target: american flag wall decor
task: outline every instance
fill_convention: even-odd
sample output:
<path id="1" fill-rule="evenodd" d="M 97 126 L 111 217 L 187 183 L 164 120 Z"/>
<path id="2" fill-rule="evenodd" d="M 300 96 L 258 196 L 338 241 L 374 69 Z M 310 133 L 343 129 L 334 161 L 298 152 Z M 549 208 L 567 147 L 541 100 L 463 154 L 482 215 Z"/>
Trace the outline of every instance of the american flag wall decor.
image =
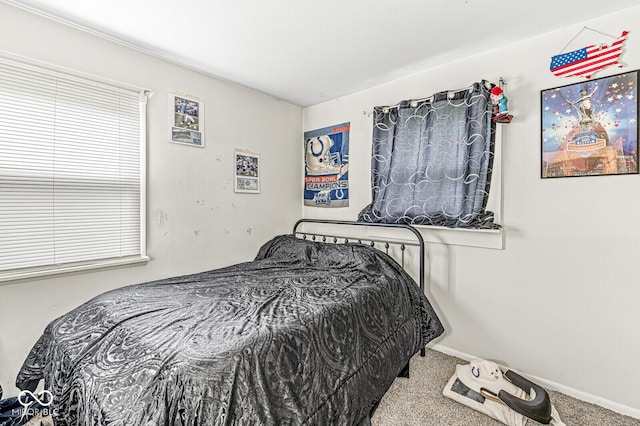
<path id="1" fill-rule="evenodd" d="M 614 65 L 622 66 L 619 60 L 628 31 L 623 31 L 621 35 L 611 45 L 602 44 L 596 45 L 592 45 L 566 53 L 556 55 L 551 58 L 550 71 L 555 75 L 559 77 L 582 76 L 588 79 L 595 73 L 607 67 Z"/>

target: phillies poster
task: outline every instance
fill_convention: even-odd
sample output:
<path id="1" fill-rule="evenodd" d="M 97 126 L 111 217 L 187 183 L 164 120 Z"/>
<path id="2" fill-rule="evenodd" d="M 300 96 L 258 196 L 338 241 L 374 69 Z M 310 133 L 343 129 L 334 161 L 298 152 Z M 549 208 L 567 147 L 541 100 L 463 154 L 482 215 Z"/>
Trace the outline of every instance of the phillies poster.
<path id="1" fill-rule="evenodd" d="M 304 132 L 305 175 L 304 180 L 304 205 L 308 206 L 332 208 L 349 206 L 348 157 L 350 123 L 344 123 L 312 131 Z"/>

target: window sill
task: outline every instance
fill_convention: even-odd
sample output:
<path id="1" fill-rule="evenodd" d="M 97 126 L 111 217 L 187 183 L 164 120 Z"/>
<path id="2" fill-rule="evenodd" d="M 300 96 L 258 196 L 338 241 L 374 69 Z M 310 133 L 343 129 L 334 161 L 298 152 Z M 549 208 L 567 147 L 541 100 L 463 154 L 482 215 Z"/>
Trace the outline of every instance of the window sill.
<path id="1" fill-rule="evenodd" d="M 500 250 L 504 248 L 504 242 L 503 238 L 504 234 L 503 229 L 459 229 L 443 227 L 427 226 L 416 226 L 423 236 L 425 243 L 435 243 L 483 248 L 497 249 Z"/>
<path id="2" fill-rule="evenodd" d="M 431 243 L 494 249 L 501 250 L 504 248 L 504 229 L 474 229 L 452 228 L 435 226 L 413 225 L 421 234 L 426 244 Z M 373 237 L 385 237 L 395 230 L 372 227 L 368 229 L 367 233 Z"/>
<path id="3" fill-rule="evenodd" d="M 131 257 L 119 258 L 69 264 L 65 265 L 51 266 L 36 268 L 29 268 L 0 272 L 0 283 L 28 279 L 41 278 L 75 272 L 89 271 L 94 270 L 112 267 L 116 267 L 146 263 L 151 260 L 148 256 L 133 256 Z"/>

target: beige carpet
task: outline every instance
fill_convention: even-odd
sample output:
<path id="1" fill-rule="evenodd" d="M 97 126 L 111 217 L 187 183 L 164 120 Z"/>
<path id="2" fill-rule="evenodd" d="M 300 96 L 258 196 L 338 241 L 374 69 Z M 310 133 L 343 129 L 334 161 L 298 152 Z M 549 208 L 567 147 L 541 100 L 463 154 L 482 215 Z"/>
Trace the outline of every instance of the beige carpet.
<path id="1" fill-rule="evenodd" d="M 381 402 L 372 420 L 372 426 L 500 426 L 503 424 L 443 396 L 442 390 L 454 371 L 456 364 L 466 364 L 466 361 L 432 350 L 427 350 L 427 357 L 415 356 L 410 362 L 410 379 L 397 378 Z M 575 399 L 560 393 L 550 392 L 550 397 L 562 420 L 568 426 L 640 426 L 640 420 L 619 414 L 598 406 Z M 540 425 L 529 419 L 527 426 Z"/>

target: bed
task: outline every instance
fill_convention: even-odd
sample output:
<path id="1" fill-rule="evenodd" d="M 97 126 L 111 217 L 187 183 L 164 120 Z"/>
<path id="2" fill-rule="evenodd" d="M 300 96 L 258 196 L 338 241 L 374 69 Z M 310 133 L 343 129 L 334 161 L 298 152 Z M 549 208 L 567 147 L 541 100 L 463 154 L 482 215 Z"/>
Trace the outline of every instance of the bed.
<path id="1" fill-rule="evenodd" d="M 264 244 L 253 261 L 205 272 L 124 287 L 100 295 L 50 323 L 25 360 L 15 383 L 21 389 L 34 390 L 41 380 L 54 397 L 51 407 L 57 425 L 363 425 L 394 379 L 406 369 L 410 358 L 443 332 L 443 326 L 423 292 L 424 264 L 420 263 L 420 284 L 416 283 L 396 260 L 370 242 L 324 235 L 320 238 L 298 230 L 299 225 L 325 221 L 332 225 L 363 225 L 351 222 L 302 220 L 295 224 L 292 234 L 278 236 Z M 419 241 L 420 257 L 424 261 L 423 244 L 418 232 L 410 229 Z"/>

